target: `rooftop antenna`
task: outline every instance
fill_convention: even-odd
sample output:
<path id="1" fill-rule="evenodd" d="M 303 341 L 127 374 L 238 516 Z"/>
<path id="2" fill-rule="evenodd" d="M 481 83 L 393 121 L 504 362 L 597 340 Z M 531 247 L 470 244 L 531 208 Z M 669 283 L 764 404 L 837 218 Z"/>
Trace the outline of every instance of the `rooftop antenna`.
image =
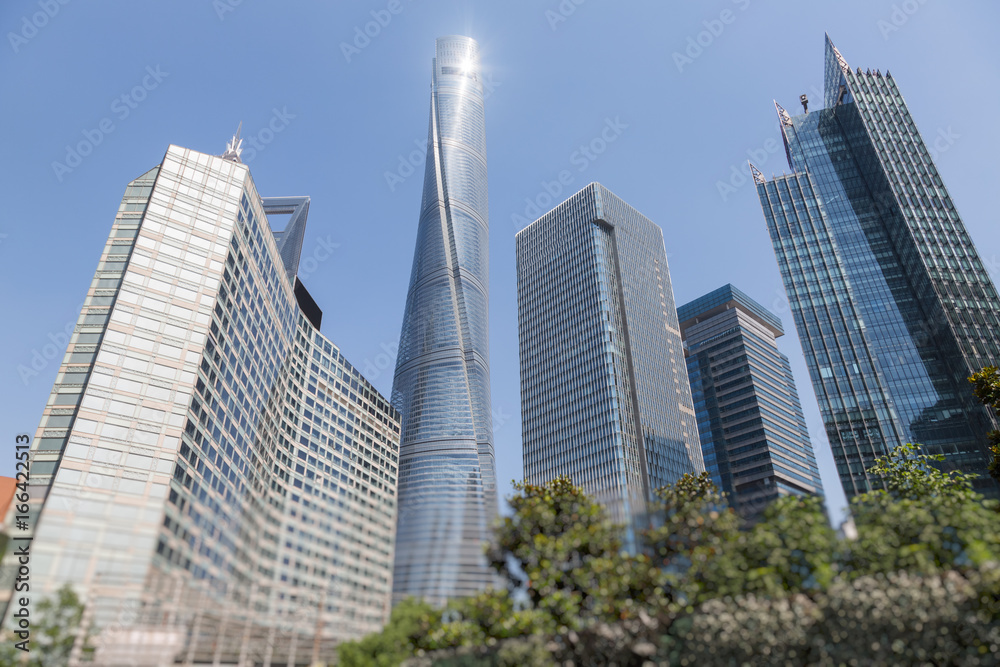
<path id="1" fill-rule="evenodd" d="M 808 102 L 809 102 L 807 94 L 801 94 L 800 97 L 800 101 L 802 105 L 804 113 L 808 114 Z"/>
<path id="2" fill-rule="evenodd" d="M 236 132 L 226 146 L 226 150 L 221 157 L 226 160 L 241 163 L 240 157 L 242 150 L 242 140 L 240 137 L 242 125 L 240 121 Z"/>

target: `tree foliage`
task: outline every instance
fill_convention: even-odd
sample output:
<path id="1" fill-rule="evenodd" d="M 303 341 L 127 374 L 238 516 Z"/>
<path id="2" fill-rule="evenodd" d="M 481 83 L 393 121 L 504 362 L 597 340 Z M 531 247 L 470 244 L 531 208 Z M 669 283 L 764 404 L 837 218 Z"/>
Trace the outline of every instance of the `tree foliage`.
<path id="1" fill-rule="evenodd" d="M 851 503 L 851 509 L 858 532 L 858 539 L 846 547 L 842 568 L 851 576 L 905 571 L 928 574 L 959 568 L 977 567 L 1000 559 L 1000 519 L 997 501 L 986 501 L 971 489 L 974 476 L 956 471 L 943 472 L 932 464 L 943 460 L 944 456 L 920 454 L 918 446 L 907 444 L 895 448 L 888 456 L 879 458 L 869 472 L 881 475 L 887 488 L 856 496 Z"/>
<path id="2" fill-rule="evenodd" d="M 495 532 L 496 540 L 487 548 L 487 557 L 491 565 L 506 578 L 511 590 L 523 590 L 532 608 L 538 610 L 557 627 L 573 629 L 592 618 L 619 619 L 634 615 L 640 606 L 663 606 L 670 596 L 666 575 L 645 555 L 630 556 L 622 552 L 622 527 L 611 522 L 602 506 L 588 496 L 567 477 L 560 477 L 542 485 L 515 483 L 516 494 L 508 500 L 514 514 L 502 519 Z"/>
<path id="3" fill-rule="evenodd" d="M 659 664 L 682 665 L 953 665 L 981 666 L 996 665 L 1000 659 L 1000 569 L 994 566 L 963 574 L 953 571 L 931 576 L 903 572 L 834 580 L 827 590 L 812 595 L 794 594 L 773 598 L 748 595 L 710 600 L 695 612 L 675 621 L 660 642 Z"/>
<path id="4" fill-rule="evenodd" d="M 945 462 L 945 456 L 940 454 L 934 455 L 919 453 L 919 445 L 904 444 L 896 447 L 886 456 L 878 458 L 868 472 L 881 477 L 888 493 L 895 500 L 913 500 L 918 501 L 929 500 L 968 501 L 976 498 L 971 485 L 975 476 L 956 470 L 944 472 L 933 464 Z M 879 491 L 873 492 L 878 495 Z"/>
<path id="5" fill-rule="evenodd" d="M 84 606 L 71 586 L 67 583 L 55 593 L 53 597 L 43 599 L 36 605 L 31 618 L 31 636 L 27 662 L 23 662 L 26 654 L 15 647 L 15 643 L 21 640 L 10 630 L 5 632 L 0 650 L 0 665 L 27 665 L 27 667 L 47 667 L 67 664 L 80 627 Z M 92 650 L 85 639 L 83 654 L 88 655 Z"/>
<path id="6" fill-rule="evenodd" d="M 969 380 L 974 386 L 974 391 L 978 399 L 992 411 L 994 415 L 1000 417 L 1000 369 L 994 366 L 990 366 L 971 376 Z M 993 479 L 1000 483 L 1000 431 L 994 430 L 988 436 L 993 457 L 989 464 L 988 470 Z"/>
<path id="7" fill-rule="evenodd" d="M 663 523 L 647 534 L 647 540 L 665 567 L 677 574 L 679 590 L 690 605 L 720 596 L 747 594 L 779 595 L 790 590 L 812 590 L 826 587 L 834 573 L 833 559 L 836 538 L 818 498 L 789 496 L 777 500 L 766 508 L 760 521 L 749 525 L 729 506 L 706 472 L 698 476 L 684 475 L 678 482 L 656 491 Z"/>
<path id="8" fill-rule="evenodd" d="M 645 535 L 646 542 L 664 567 L 676 571 L 691 568 L 714 559 L 725 544 L 735 536 L 743 522 L 738 515 L 728 507 L 724 498 L 712 482 L 707 472 L 696 476 L 686 473 L 676 484 L 663 487 L 654 492 L 658 502 L 653 508 L 654 515 L 661 519 L 661 523 Z"/>
<path id="9" fill-rule="evenodd" d="M 486 646 L 498 640 L 535 634 L 556 632 L 558 628 L 551 618 L 542 611 L 517 602 L 507 591 L 490 588 L 476 595 L 451 601 L 441 615 L 443 621 L 416 642 L 420 649 L 430 650 L 461 646 Z"/>
<path id="10" fill-rule="evenodd" d="M 408 598 L 398 603 L 392 610 L 389 621 L 381 632 L 369 635 L 359 640 L 341 644 L 338 650 L 339 658 L 338 664 L 344 667 L 394 667 L 413 654 L 419 647 L 420 642 L 436 627 L 440 625 L 440 612 L 424 602 Z"/>
<path id="11" fill-rule="evenodd" d="M 835 574 L 836 537 L 823 510 L 822 501 L 815 497 L 785 496 L 774 501 L 765 509 L 762 520 L 737 533 L 728 540 L 712 563 L 703 565 L 697 577 L 700 583 L 698 602 L 723 596 L 734 596 L 750 594 L 779 597 L 791 592 L 811 592 L 826 589 Z"/>
<path id="12" fill-rule="evenodd" d="M 684 476 L 676 483 L 658 490 L 651 511 L 654 527 L 642 534 L 649 556 L 622 552 L 622 527 L 610 523 L 602 507 L 564 477 L 543 485 L 518 484 L 510 503 L 514 513 L 501 521 L 486 556 L 493 567 L 507 579 L 508 590 L 488 590 L 474 597 L 454 601 L 442 612 L 427 612 L 405 635 L 416 657 L 407 666 L 437 667 L 563 664 L 754 664 L 760 656 L 770 656 L 782 664 L 850 664 L 862 655 L 883 662 L 987 665 L 1000 663 L 1000 502 L 985 500 L 971 489 L 972 475 L 937 468 L 943 457 L 921 453 L 918 446 L 906 445 L 877 460 L 869 472 L 881 476 L 885 488 L 853 498 L 850 507 L 858 537 L 840 538 L 831 528 L 819 497 L 784 496 L 771 503 L 756 522 L 748 523 L 730 508 L 706 474 Z M 370 661 L 343 664 L 396 664 Z"/>

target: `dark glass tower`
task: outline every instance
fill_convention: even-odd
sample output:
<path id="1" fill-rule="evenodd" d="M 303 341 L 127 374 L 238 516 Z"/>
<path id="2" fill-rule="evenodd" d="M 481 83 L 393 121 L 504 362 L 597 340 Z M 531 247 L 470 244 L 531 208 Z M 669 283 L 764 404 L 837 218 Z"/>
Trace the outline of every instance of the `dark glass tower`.
<path id="1" fill-rule="evenodd" d="M 999 488 L 987 477 L 987 434 L 997 423 L 975 399 L 966 377 L 984 366 L 1000 362 L 1000 300 L 891 74 L 851 69 L 828 37 L 826 41 L 824 109 L 793 117 L 777 106 L 791 174 L 767 180 L 754 168 L 758 192 L 841 481 L 849 497 L 879 484 L 865 473 L 875 457 L 902 442 L 922 443 L 928 452 L 944 454 L 947 466 L 978 474 L 977 490 L 996 496 Z"/>
<path id="2" fill-rule="evenodd" d="M 616 522 L 641 524 L 651 491 L 703 467 L 662 232 L 658 226 L 601 185 L 593 182 L 517 234 L 519 345 L 525 480 L 536 485 L 565 474 L 605 505 Z M 633 531 L 628 531 L 629 546 L 634 548 Z"/>
<path id="3" fill-rule="evenodd" d="M 677 309 L 706 469 L 734 507 L 747 517 L 759 514 L 769 502 L 782 495 L 822 494 L 822 484 L 788 358 L 777 349 L 776 338 L 785 334 L 780 320 L 737 288 L 727 284 Z"/>
<path id="4" fill-rule="evenodd" d="M 403 416 L 399 487 L 398 553 L 394 571 L 394 600 L 411 595 L 442 605 L 448 598 L 472 594 L 494 581 L 482 551 L 497 511 L 493 437 L 491 420 L 488 343 L 488 209 L 483 87 L 480 76 L 478 45 L 470 37 L 439 37 L 433 66 L 427 159 L 416 245 L 393 388 L 393 402 Z"/>

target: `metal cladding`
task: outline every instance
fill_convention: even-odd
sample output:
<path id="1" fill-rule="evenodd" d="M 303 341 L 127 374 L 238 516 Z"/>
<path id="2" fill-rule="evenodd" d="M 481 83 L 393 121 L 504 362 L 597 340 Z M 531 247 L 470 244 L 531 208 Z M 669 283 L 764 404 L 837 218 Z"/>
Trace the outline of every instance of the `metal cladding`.
<path id="1" fill-rule="evenodd" d="M 391 399 L 403 418 L 399 483 L 399 510 L 393 600 L 412 595 L 440 604 L 453 597 L 473 594 L 495 581 L 482 552 L 498 510 L 490 395 L 488 321 L 488 210 L 483 88 L 476 41 L 456 36 L 437 39 L 433 69 L 426 169 L 414 257 Z"/>
<path id="2" fill-rule="evenodd" d="M 892 447 L 909 442 L 922 444 L 928 453 L 944 455 L 944 466 L 975 474 L 977 490 L 996 497 L 1000 489 L 988 476 L 988 432 L 997 427 L 996 420 L 976 399 L 967 378 L 985 366 L 1000 362 L 1000 299 L 934 163 L 931 149 L 918 131 L 893 77 L 888 72 L 852 70 L 827 36 L 826 43 L 824 109 L 792 117 L 777 106 L 791 174 L 767 180 L 755 172 L 755 182 L 842 485 L 848 497 L 882 485 L 865 471 Z"/>
<path id="3" fill-rule="evenodd" d="M 733 285 L 728 284 L 678 308 L 678 313 L 706 468 L 719 488 L 727 495 L 730 505 L 749 518 L 759 516 L 769 502 L 783 495 L 823 494 L 820 476 L 788 358 L 778 350 L 776 338 L 785 334 L 780 319 Z"/>
<path id="4" fill-rule="evenodd" d="M 605 505 L 616 522 L 632 524 L 625 537 L 627 548 L 636 549 L 636 531 L 644 527 L 646 504 L 655 488 L 674 482 L 684 474 L 704 469 L 661 228 L 602 186 L 593 182 L 517 234 L 519 342 L 525 480 L 536 485 L 565 474 Z"/>
<path id="5" fill-rule="evenodd" d="M 84 622 L 97 633 L 95 664 L 166 664 L 178 656 L 198 664 L 248 660 L 294 663 L 381 628 L 390 611 L 400 415 L 318 330 L 321 311 L 289 269 L 296 264 L 309 198 L 261 199 L 246 166 L 233 158 L 235 139 L 224 158 L 170 145 L 161 164 L 128 184 L 32 446 L 32 512 L 39 512 L 32 536 L 33 600 L 39 600 L 69 583 L 88 606 Z M 297 212 L 290 233 L 276 240 L 265 212 L 272 206 Z M 3 564 L 5 576 L 19 566 L 9 552 Z"/>

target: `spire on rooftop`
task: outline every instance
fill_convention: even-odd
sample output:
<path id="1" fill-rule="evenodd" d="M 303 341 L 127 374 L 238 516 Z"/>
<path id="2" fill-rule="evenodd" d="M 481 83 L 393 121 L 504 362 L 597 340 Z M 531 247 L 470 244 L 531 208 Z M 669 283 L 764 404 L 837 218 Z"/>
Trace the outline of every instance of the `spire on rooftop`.
<path id="1" fill-rule="evenodd" d="M 835 46 L 827 33 L 825 37 L 825 47 L 824 104 L 825 108 L 833 108 L 845 100 L 844 94 L 850 92 L 849 78 L 852 74 L 846 61 Z"/>
<path id="2" fill-rule="evenodd" d="M 774 100 L 774 104 L 779 120 L 782 137 L 787 161 L 790 169 L 794 169 L 790 152 L 789 141 L 787 134 L 787 128 L 791 128 L 793 124 L 790 116 L 784 108 Z"/>
<path id="3" fill-rule="evenodd" d="M 241 163 L 240 157 L 242 150 L 242 140 L 240 136 L 242 126 L 242 122 L 240 122 L 236 132 L 226 146 L 226 151 L 220 156 L 226 160 Z"/>
<path id="4" fill-rule="evenodd" d="M 846 74 L 850 69 L 846 61 L 833 43 L 828 33 L 825 33 L 825 38 L 827 49 L 833 53 L 841 70 Z"/>

